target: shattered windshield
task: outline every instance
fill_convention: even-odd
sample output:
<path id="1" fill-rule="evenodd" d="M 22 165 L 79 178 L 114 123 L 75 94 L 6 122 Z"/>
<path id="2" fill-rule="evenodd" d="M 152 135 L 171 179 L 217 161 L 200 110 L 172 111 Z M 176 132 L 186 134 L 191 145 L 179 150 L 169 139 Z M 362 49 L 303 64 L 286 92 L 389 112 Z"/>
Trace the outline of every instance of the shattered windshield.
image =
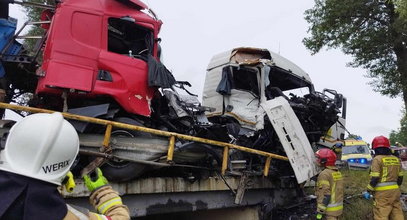
<path id="1" fill-rule="evenodd" d="M 268 76 L 266 79 L 266 95 L 269 100 L 278 96 L 283 96 L 287 97 L 292 94 L 299 96 L 303 96 L 310 93 L 313 89 L 311 83 L 299 77 L 293 73 L 280 68 L 275 66 L 267 66 L 270 70 Z"/>
<path id="2" fill-rule="evenodd" d="M 342 148 L 342 154 L 368 154 L 370 153 L 369 148 L 365 145 L 356 145 L 352 146 L 346 146 Z"/>
<path id="3" fill-rule="evenodd" d="M 310 88 L 311 87 L 311 83 L 299 77 L 293 73 L 280 68 L 273 65 L 270 69 L 268 77 L 269 79 L 269 85 L 267 86 L 275 87 L 279 87 L 282 91 L 291 90 L 304 87 Z"/>

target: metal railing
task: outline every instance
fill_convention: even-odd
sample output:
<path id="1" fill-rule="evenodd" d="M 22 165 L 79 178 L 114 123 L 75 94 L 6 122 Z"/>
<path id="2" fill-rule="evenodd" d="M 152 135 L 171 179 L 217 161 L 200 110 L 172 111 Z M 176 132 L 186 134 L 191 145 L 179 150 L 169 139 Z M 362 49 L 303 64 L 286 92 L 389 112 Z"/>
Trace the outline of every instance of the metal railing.
<path id="1" fill-rule="evenodd" d="M 212 146 L 223 147 L 223 155 L 221 173 L 225 174 L 228 165 L 229 149 L 235 149 L 241 151 L 266 157 L 266 161 L 264 167 L 263 175 L 268 176 L 271 160 L 276 159 L 288 161 L 287 157 L 267 152 L 228 143 L 202 138 L 171 132 L 165 131 L 144 127 L 95 118 L 77 115 L 65 112 L 61 112 L 64 117 L 68 119 L 98 124 L 106 126 L 103 143 L 103 147 L 109 147 L 111 133 L 113 127 L 144 132 L 150 133 L 155 135 L 164 136 L 169 138 L 167 157 L 167 162 L 172 163 L 174 153 L 176 138 L 212 145 Z M 34 113 L 50 113 L 57 112 L 51 110 L 29 107 L 10 104 L 0 102 L 0 108 L 9 109 Z"/>

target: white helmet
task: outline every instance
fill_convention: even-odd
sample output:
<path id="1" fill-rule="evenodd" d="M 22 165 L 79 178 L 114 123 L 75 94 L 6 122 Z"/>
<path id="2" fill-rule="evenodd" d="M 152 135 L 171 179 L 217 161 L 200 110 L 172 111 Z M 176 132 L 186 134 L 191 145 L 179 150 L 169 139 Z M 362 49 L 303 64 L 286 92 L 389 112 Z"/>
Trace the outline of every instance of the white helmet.
<path id="1" fill-rule="evenodd" d="M 37 179 L 55 184 L 60 185 L 72 165 L 79 150 L 79 140 L 78 135 L 73 126 L 67 121 L 63 117 L 61 113 L 45 114 L 47 113 L 40 113 L 29 115 L 18 122 L 10 129 L 4 149 L 0 154 L 0 170 L 6 171 Z"/>

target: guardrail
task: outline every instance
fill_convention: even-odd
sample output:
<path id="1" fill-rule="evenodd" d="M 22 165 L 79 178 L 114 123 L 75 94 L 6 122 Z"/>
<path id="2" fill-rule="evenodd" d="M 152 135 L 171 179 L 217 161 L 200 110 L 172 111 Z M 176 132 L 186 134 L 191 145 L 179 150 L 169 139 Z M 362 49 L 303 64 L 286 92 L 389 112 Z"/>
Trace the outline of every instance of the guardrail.
<path id="1" fill-rule="evenodd" d="M 160 130 L 149 128 L 133 125 L 117 122 L 107 120 L 72 114 L 71 113 L 61 112 L 64 117 L 68 119 L 81 121 L 98 124 L 106 126 L 106 128 L 103 143 L 103 147 L 109 147 L 110 141 L 111 132 L 113 127 L 144 132 L 150 133 L 155 135 L 164 136 L 169 138 L 168 150 L 167 155 L 167 162 L 171 163 L 173 159 L 176 138 L 197 142 L 203 143 L 219 147 L 223 147 L 223 155 L 221 173 L 224 174 L 226 173 L 228 161 L 229 149 L 237 149 L 237 150 L 266 157 L 266 161 L 264 167 L 263 175 L 268 176 L 270 165 L 272 159 L 276 159 L 288 161 L 287 157 L 246 147 L 218 141 L 186 135 L 173 132 L 162 131 Z M 24 111 L 34 113 L 50 113 L 57 112 L 51 110 L 36 108 L 4 103 L 0 102 L 0 108 L 9 109 L 20 111 Z"/>

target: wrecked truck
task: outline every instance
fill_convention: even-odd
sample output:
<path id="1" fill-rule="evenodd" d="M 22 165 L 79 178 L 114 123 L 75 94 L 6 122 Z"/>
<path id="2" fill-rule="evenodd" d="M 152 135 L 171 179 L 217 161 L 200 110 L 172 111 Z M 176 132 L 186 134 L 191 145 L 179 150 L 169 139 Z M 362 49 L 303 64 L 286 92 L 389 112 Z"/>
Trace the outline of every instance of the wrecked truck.
<path id="1" fill-rule="evenodd" d="M 224 125 L 228 131 L 229 141 L 241 145 L 279 154 L 285 154 L 290 158 L 290 162 L 299 181 L 309 179 L 317 173 L 313 165 L 313 152 L 320 147 L 332 147 L 335 143 L 327 144 L 327 132 L 331 130 L 330 135 L 335 137 L 334 141 L 343 141 L 344 126 L 338 128 L 337 123 L 344 99 L 342 95 L 333 90 L 324 90 L 334 94 L 333 99 L 325 93 L 315 91 L 309 75 L 295 64 L 281 56 L 266 49 L 250 48 L 241 47 L 232 49 L 214 56 L 208 65 L 203 94 L 203 105 L 213 108 L 213 112 L 207 112 L 206 115 L 211 122 Z M 281 169 L 276 161 L 275 172 L 280 174 L 288 169 Z M 249 164 L 255 164 L 254 160 Z"/>
<path id="2" fill-rule="evenodd" d="M 294 167 L 298 182 L 303 182 L 317 173 L 312 164 L 312 151 L 310 144 L 318 140 L 337 118 L 338 109 L 332 100 L 313 90 L 313 86 L 307 74 L 294 64 L 266 50 L 243 48 L 233 50 L 234 56 L 215 57 L 210 63 L 204 90 L 203 105 L 185 88 L 191 86 L 188 82 L 177 81 L 160 60 L 159 32 L 162 22 L 143 2 L 135 0 L 120 1 L 114 0 L 82 1 L 73 0 L 57 1 L 54 7 L 46 6 L 40 23 L 31 23 L 41 25 L 45 33 L 38 37 L 39 41 L 31 59 L 22 59 L 26 54 L 8 54 L 9 49 L 17 39 L 23 38 L 20 30 L 6 42 L 1 55 L 5 70 L 7 101 L 18 102 L 19 97 L 29 98 L 28 106 L 65 112 L 183 134 L 236 144 L 283 155 L 291 150 L 298 156 L 290 161 Z M 128 143 L 114 146 L 111 154 L 149 161 L 159 160 L 166 148 L 159 148 L 151 134 L 118 129 L 112 132 L 113 136 L 125 138 L 143 138 L 144 149 L 140 151 L 127 147 Z M 112 181 L 124 182 L 150 173 L 145 165 L 110 159 L 102 167 L 105 174 Z M 176 144 L 179 151 L 197 151 L 210 156 L 188 157 L 183 158 L 184 162 L 202 165 L 212 164 L 211 160 L 219 161 L 222 156 L 222 152 L 212 150 L 210 146 L 179 140 Z M 232 156 L 235 165 L 257 172 L 264 161 L 256 157 L 248 158 L 243 154 L 237 153 Z M 73 121 L 75 128 L 84 135 L 102 135 L 105 128 L 89 123 Z M 302 87 L 311 90 L 306 97 L 294 96 L 289 99 L 281 92 Z M 83 156 L 77 165 L 78 169 L 86 167 L 93 157 Z M 290 117 L 286 121 L 268 120 L 272 115 L 282 111 L 283 117 Z M 98 145 L 91 141 L 84 146 L 85 150 L 99 152 Z M 273 165 L 271 170 L 278 175 L 292 175 L 289 168 L 287 173 L 281 173 L 282 169 Z M 174 175 L 182 173 L 192 179 L 200 175 L 189 171 L 185 172 L 177 171 Z M 242 55 L 247 62 L 238 61 L 236 65 L 228 61 Z M 230 83 L 231 87 L 223 86 L 219 82 Z M 187 95 L 180 95 L 179 90 L 185 90 Z M 308 168 L 306 172 L 301 172 L 303 166 Z M 13 55 L 15 59 L 4 59 Z M 245 57 L 244 53 L 255 58 Z M 221 69 L 226 72 L 217 74 Z M 285 162 L 281 166 L 287 166 Z M 40 60 L 38 54 L 42 55 Z"/>
<path id="3" fill-rule="evenodd" d="M 189 82 L 177 81 L 160 61 L 159 32 L 161 22 L 144 3 L 136 0 L 119 1 L 111 0 L 88 1 L 66 0 L 47 9 L 43 28 L 45 32 L 34 54 L 42 53 L 42 59 L 35 58 L 6 60 L 8 48 L 19 36 L 20 31 L 9 40 L 2 52 L 2 59 L 8 84 L 5 88 L 9 99 L 14 101 L 28 93 L 29 105 L 42 110 L 53 110 L 67 112 L 66 117 L 72 114 L 89 117 L 83 120 L 76 116 L 69 119 L 81 135 L 81 154 L 74 169 L 80 171 L 86 168 L 97 158 L 104 158 L 102 169 L 110 181 L 124 196 L 124 202 L 129 206 L 133 217 L 185 212 L 228 210 L 228 214 L 242 206 L 250 214 L 266 219 L 275 207 L 297 201 L 300 194 L 298 184 L 303 183 L 318 172 L 313 162 L 313 147 L 338 118 L 340 96 L 333 99 L 315 91 L 308 75 L 293 63 L 265 49 L 247 48 L 236 48 L 214 57 L 209 64 L 204 89 L 202 106 L 194 94 L 188 93 Z M 79 205 L 85 205 L 87 192 L 79 179 L 78 185 L 73 194 L 66 194 L 67 199 Z M 290 90 L 308 90 L 305 95 L 289 95 Z M 188 95 L 180 95 L 177 90 L 185 90 Z M 108 133 L 105 124 L 114 125 Z M 98 124 L 96 119 L 104 119 L 102 124 Z M 219 141 L 224 148 L 216 148 Z M 109 151 L 100 152 L 101 146 Z M 26 54 L 12 55 L 22 57 Z M 104 133 L 111 135 L 108 139 Z"/>

